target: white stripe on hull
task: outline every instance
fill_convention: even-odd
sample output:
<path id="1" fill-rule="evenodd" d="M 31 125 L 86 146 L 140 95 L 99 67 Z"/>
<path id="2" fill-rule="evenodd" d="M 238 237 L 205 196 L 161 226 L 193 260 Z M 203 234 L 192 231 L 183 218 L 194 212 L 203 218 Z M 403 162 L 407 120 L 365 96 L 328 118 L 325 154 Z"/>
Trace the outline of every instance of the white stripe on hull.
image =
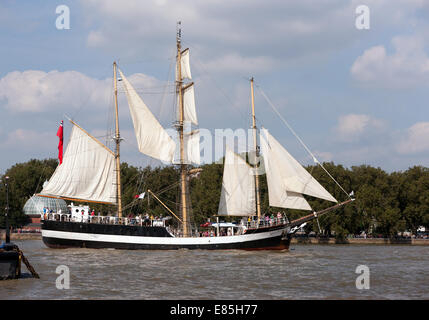
<path id="1" fill-rule="evenodd" d="M 64 231 L 42 230 L 42 237 L 64 239 L 69 240 L 106 242 L 115 243 L 140 244 L 169 245 L 175 245 L 179 246 L 184 245 L 206 245 L 221 244 L 242 243 L 250 241 L 261 240 L 281 236 L 285 229 L 280 229 L 271 231 L 245 235 L 213 237 L 156 237 L 134 236 L 117 235 L 97 234 L 70 232 Z"/>

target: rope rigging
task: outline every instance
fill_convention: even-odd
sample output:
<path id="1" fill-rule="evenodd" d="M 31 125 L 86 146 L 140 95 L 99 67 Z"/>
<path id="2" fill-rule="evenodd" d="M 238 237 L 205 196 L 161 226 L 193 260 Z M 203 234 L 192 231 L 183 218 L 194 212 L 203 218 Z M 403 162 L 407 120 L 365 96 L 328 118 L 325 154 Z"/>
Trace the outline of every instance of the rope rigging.
<path id="1" fill-rule="evenodd" d="M 260 87 L 256 85 L 256 86 L 261 93 L 262 95 L 273 110 L 292 133 L 297 139 L 312 158 L 315 163 L 319 165 L 336 184 L 347 196 L 347 197 L 351 199 L 351 196 L 338 182 L 328 171 L 323 165 L 310 150 L 307 146 L 293 129 L 280 113 L 278 110 L 265 93 Z"/>

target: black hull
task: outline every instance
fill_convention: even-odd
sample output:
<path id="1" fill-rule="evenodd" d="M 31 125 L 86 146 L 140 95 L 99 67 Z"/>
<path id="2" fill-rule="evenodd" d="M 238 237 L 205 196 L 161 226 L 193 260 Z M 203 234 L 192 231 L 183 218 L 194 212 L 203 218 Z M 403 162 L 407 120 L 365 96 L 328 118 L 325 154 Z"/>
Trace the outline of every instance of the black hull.
<path id="1" fill-rule="evenodd" d="M 233 241 L 225 243 L 197 244 L 198 243 L 186 244 L 165 244 L 163 239 L 169 238 L 173 238 L 164 227 L 150 227 L 94 224 L 70 222 L 44 221 L 42 225 L 42 238 L 45 245 L 51 248 L 92 248 L 96 249 L 109 248 L 125 250 L 171 250 L 184 249 L 223 250 L 232 249 L 255 250 L 289 250 L 290 237 L 284 237 L 279 226 L 268 228 L 262 228 L 258 230 L 250 230 L 249 234 L 256 234 L 261 235 L 267 232 L 276 231 L 276 236 L 268 236 L 262 239 L 239 241 Z M 151 239 L 151 243 L 137 243 L 127 242 L 91 240 L 91 238 L 84 239 L 76 239 L 81 234 L 86 234 L 103 236 L 116 235 L 130 236 L 136 239 L 143 237 Z M 43 235 L 43 230 L 58 231 L 62 232 L 67 236 L 61 237 L 52 237 Z"/>
<path id="2" fill-rule="evenodd" d="M 135 244 L 125 243 L 75 240 L 44 237 L 42 237 L 44 244 L 50 248 L 88 248 L 101 249 L 110 248 L 124 250 L 174 250 L 183 249 L 218 250 L 238 249 L 249 250 L 289 250 L 290 239 L 280 236 L 278 237 L 260 240 L 236 243 L 205 245 L 173 245 L 151 244 Z"/>
<path id="3" fill-rule="evenodd" d="M 172 237 L 165 227 L 141 226 L 132 226 L 108 224 L 89 223 L 73 222 L 49 221 L 42 221 L 42 230 L 62 231 L 67 232 L 106 235 L 112 235 L 148 237 Z"/>

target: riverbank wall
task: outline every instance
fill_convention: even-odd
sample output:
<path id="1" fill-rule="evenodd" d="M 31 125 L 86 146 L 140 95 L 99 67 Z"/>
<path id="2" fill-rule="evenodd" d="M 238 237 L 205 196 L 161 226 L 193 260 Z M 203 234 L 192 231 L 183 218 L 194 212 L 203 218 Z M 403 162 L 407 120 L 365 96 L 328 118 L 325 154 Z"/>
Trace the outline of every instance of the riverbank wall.
<path id="1" fill-rule="evenodd" d="M 322 244 L 326 245 L 331 244 L 344 244 L 377 245 L 424 245 L 429 246 L 429 239 L 417 239 L 413 238 L 405 239 L 400 238 L 396 239 L 382 238 L 348 238 L 343 240 L 339 240 L 334 238 L 328 238 L 306 237 L 293 237 L 290 244 L 310 244 L 308 245 L 317 244 Z"/>
<path id="2" fill-rule="evenodd" d="M 41 240 L 42 238 L 41 233 L 11 233 L 10 235 L 10 239 L 11 241 L 18 240 Z M 0 242 L 5 240 L 5 235 L 4 231 L 0 231 Z"/>

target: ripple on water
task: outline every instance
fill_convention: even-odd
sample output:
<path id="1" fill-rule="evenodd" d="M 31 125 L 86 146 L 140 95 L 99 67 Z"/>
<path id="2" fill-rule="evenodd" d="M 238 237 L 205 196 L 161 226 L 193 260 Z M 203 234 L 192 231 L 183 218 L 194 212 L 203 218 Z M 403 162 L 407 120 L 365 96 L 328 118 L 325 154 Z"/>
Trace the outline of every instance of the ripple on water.
<path id="1" fill-rule="evenodd" d="M 159 251 L 136 251 L 80 249 L 57 250 L 46 248 L 41 241 L 22 241 L 18 244 L 41 277 L 41 280 L 31 278 L 0 282 L 0 299 L 425 299 L 429 299 L 427 248 L 407 246 L 314 245 L 295 245 L 291 251 L 244 251 L 238 250 L 216 251 L 195 250 Z M 356 267 L 363 264 L 370 268 L 370 290 L 357 290 L 355 285 L 356 277 Z M 55 285 L 58 276 L 55 272 L 58 265 L 67 265 L 71 271 L 70 290 L 58 290 Z"/>

